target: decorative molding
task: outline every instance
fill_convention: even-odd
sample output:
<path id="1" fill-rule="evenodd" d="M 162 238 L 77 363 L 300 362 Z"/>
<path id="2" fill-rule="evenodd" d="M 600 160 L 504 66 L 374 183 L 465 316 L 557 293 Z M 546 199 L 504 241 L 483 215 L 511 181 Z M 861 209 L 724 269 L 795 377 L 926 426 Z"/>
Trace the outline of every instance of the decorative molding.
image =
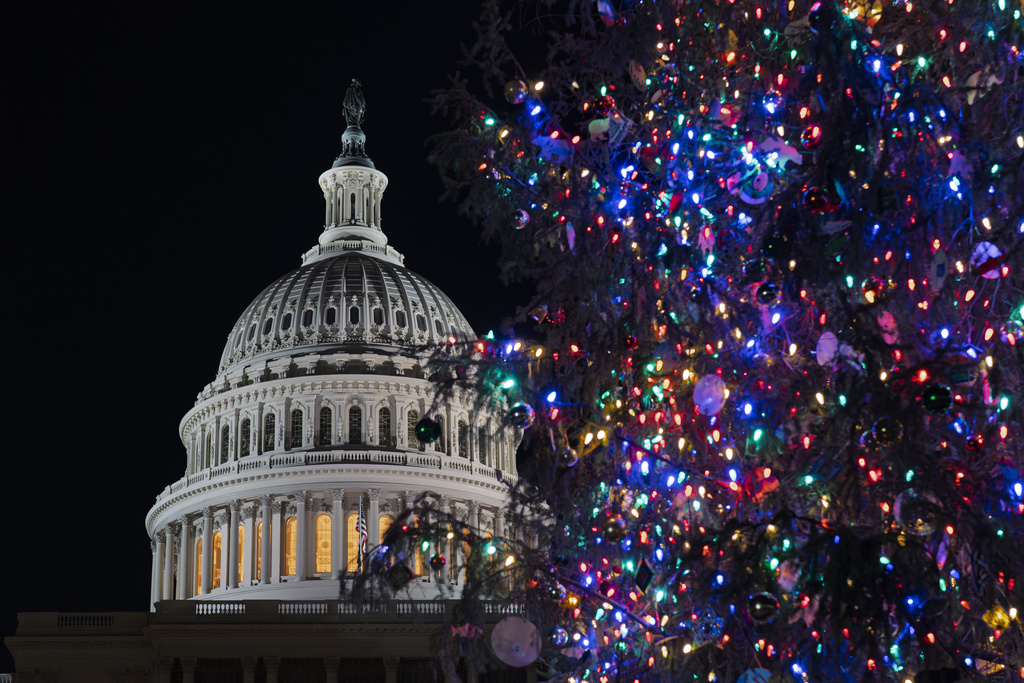
<path id="1" fill-rule="evenodd" d="M 367 494 L 370 501 L 377 501 L 379 498 L 383 490 L 375 488 L 367 489 Z"/>
<path id="2" fill-rule="evenodd" d="M 345 489 L 341 488 L 333 488 L 328 490 L 331 495 L 332 501 L 339 502 L 343 500 Z"/>

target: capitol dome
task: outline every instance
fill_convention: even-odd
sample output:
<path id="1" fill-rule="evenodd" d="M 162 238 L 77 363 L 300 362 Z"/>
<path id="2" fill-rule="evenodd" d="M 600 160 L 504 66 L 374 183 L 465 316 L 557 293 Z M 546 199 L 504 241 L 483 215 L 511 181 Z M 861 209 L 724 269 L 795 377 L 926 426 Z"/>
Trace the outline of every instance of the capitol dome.
<path id="1" fill-rule="evenodd" d="M 175 599 L 219 602 L 257 599 L 336 600 L 340 581 L 359 568 L 390 526 L 422 493 L 430 491 L 439 511 L 449 513 L 484 534 L 507 535 L 504 510 L 510 485 L 516 481 L 515 450 L 520 435 L 497 415 L 476 407 L 471 396 L 438 397 L 424 367 L 438 345 L 475 339 L 473 329 L 449 298 L 425 278 L 409 270 L 382 230 L 381 207 L 387 180 L 366 154 L 366 138 L 361 129 L 366 104 L 355 81 L 345 97 L 346 128 L 339 157 L 318 179 L 325 201 L 325 222 L 317 243 L 303 255 L 300 268 L 277 279 L 256 296 L 230 329 L 215 379 L 200 391 L 194 406 L 181 420 L 179 430 L 186 457 L 183 477 L 163 488 L 145 519 L 153 550 L 151 603 Z M 405 560 L 417 575 L 407 587 L 413 598 L 458 593 L 462 579 L 459 547 L 440 539 L 427 548 L 410 548 Z M 442 424 L 441 437 L 431 444 L 418 441 L 414 426 L 428 415 Z M 430 572 L 426 560 L 435 552 L 449 558 L 443 571 Z"/>

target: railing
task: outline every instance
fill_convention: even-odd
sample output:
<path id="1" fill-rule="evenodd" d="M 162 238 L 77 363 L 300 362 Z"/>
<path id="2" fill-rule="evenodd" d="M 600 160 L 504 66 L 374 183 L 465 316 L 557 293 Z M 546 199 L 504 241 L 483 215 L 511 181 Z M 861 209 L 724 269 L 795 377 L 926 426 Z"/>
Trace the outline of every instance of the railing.
<path id="1" fill-rule="evenodd" d="M 417 452 L 369 451 L 326 450 L 288 452 L 269 455 L 252 456 L 220 465 L 189 475 L 166 488 L 157 498 L 162 499 L 199 483 L 241 473 L 267 469 L 330 464 L 372 464 L 433 469 L 441 471 L 454 471 L 510 484 L 517 478 L 495 468 L 455 456 Z"/>
<path id="2" fill-rule="evenodd" d="M 114 623 L 114 615 L 109 613 L 60 613 L 57 619 L 57 626 L 60 628 L 91 628 L 112 626 Z"/>
<path id="3" fill-rule="evenodd" d="M 0 683 L 13 683 L 13 674 L 9 673 L 0 673 Z"/>
<path id="4" fill-rule="evenodd" d="M 216 602 L 196 602 L 196 615 L 200 616 L 223 615 L 244 615 L 246 612 L 246 605 L 244 601 L 218 601 Z"/>

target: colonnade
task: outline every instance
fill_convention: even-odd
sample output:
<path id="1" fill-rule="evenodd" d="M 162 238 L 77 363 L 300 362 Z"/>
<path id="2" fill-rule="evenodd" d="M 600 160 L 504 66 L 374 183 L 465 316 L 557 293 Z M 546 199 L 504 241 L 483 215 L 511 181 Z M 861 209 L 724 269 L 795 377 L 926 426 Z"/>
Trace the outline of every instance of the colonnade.
<path id="1" fill-rule="evenodd" d="M 232 500 L 219 506 L 207 506 L 194 513 L 185 514 L 159 528 L 151 542 L 152 555 L 151 602 L 183 600 L 220 591 L 268 584 L 336 578 L 341 570 L 352 571 L 356 567 L 349 546 L 359 540 L 350 538 L 350 517 L 362 508 L 365 516 L 369 551 L 379 543 L 382 519 L 389 525 L 403 510 L 411 506 L 419 491 L 386 492 L 375 488 L 352 492 L 337 487 L 317 492 L 305 490 L 264 495 L 257 499 Z M 473 529 L 504 538 L 506 513 L 501 509 L 441 496 L 437 508 L 440 513 L 462 519 Z M 429 571 L 422 571 L 421 581 L 458 582 L 463 561 L 461 544 L 453 542 L 448 550 L 448 569 L 440 576 L 431 577 Z M 323 514 L 330 518 L 329 571 L 322 571 L 327 563 L 322 544 L 329 539 L 317 535 L 316 520 Z M 444 551 L 440 548 L 431 548 L 429 553 Z"/>

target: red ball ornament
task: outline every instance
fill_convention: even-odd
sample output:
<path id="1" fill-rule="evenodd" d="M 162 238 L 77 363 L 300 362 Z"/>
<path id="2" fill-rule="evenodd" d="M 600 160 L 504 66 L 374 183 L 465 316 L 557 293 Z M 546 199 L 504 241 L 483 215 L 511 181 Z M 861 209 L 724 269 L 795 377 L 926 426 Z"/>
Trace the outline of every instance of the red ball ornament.
<path id="1" fill-rule="evenodd" d="M 803 148 L 810 151 L 817 149 L 821 144 L 823 138 L 823 134 L 820 126 L 812 124 L 806 127 L 801 134 L 800 139 Z"/>
<path id="2" fill-rule="evenodd" d="M 429 563 L 430 567 L 436 571 L 440 571 L 446 564 L 446 559 L 444 555 L 438 553 L 433 555 L 429 559 Z"/>
<path id="3" fill-rule="evenodd" d="M 827 188 L 813 186 L 806 189 L 802 196 L 802 204 L 805 209 L 813 213 L 823 213 L 835 210 L 839 204 L 835 197 Z"/>
<path id="4" fill-rule="evenodd" d="M 602 117 L 606 117 L 615 106 L 615 101 L 613 97 L 609 95 L 596 99 L 594 106 L 597 114 Z"/>

